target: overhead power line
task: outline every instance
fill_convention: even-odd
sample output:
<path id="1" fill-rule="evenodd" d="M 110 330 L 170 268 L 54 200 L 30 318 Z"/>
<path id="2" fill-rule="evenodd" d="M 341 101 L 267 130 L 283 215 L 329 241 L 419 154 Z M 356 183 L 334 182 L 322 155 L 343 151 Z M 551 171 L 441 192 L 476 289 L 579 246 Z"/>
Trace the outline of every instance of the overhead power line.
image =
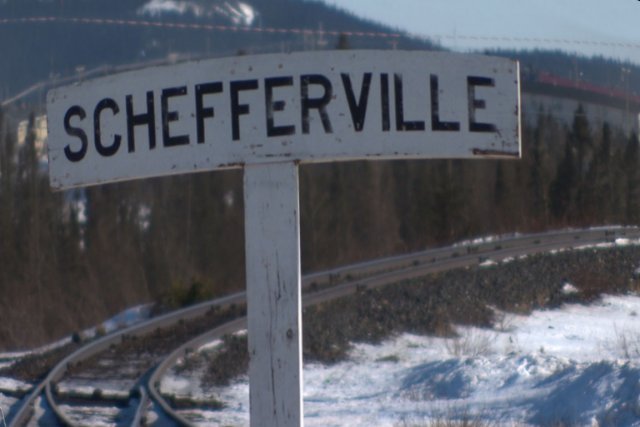
<path id="1" fill-rule="evenodd" d="M 509 42 L 531 43 L 548 44 L 574 45 L 587 46 L 618 47 L 640 49 L 640 43 L 622 42 L 587 40 L 556 38 L 532 37 L 495 36 L 460 35 L 458 34 L 440 34 L 438 35 L 428 35 L 422 37 L 431 40 L 448 39 L 474 41 Z"/>
<path id="2" fill-rule="evenodd" d="M 343 35 L 358 37 L 387 38 L 400 38 L 404 34 L 396 33 L 365 31 L 350 31 L 298 28 L 259 27 L 194 23 L 176 23 L 144 20 L 72 17 L 40 16 L 13 18 L 0 19 L 0 25 L 21 24 L 66 23 L 90 25 L 145 27 L 150 27 L 185 30 L 250 33 L 285 34 L 318 35 L 338 36 Z M 610 47 L 640 49 L 640 43 L 590 40 L 538 37 L 494 36 L 475 35 L 443 34 L 413 35 L 430 41 L 446 39 L 451 40 L 480 41 L 499 42 L 533 43 L 553 45 Z"/>
<path id="3" fill-rule="evenodd" d="M 286 34 L 317 35 L 322 35 L 337 36 L 344 35 L 358 37 L 391 38 L 398 38 L 402 36 L 397 33 L 354 31 L 290 28 L 261 27 L 239 26 L 207 24 L 189 23 L 176 23 L 142 20 L 107 19 L 97 18 L 69 18 L 50 16 L 42 16 L 38 17 L 15 18 L 9 19 L 0 19 L 0 25 L 17 24 L 67 23 L 93 25 L 99 25 L 153 27 L 186 30 L 255 33 Z"/>

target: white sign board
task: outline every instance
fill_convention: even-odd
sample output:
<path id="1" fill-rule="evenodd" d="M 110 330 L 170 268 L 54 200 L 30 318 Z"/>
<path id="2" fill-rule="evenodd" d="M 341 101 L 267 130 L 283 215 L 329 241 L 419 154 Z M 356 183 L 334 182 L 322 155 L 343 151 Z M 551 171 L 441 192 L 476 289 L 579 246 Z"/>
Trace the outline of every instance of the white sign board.
<path id="1" fill-rule="evenodd" d="M 251 427 L 298 427 L 303 425 L 298 163 L 366 159 L 459 158 L 492 157 L 520 157 L 519 94 L 518 63 L 505 59 L 432 52 L 365 51 L 333 51 L 227 58 L 136 71 L 53 90 L 48 94 L 49 158 L 51 185 L 59 189 L 147 177 L 239 167 L 244 167 L 245 222 Z"/>
<path id="2" fill-rule="evenodd" d="M 466 158 L 483 157 L 520 157 L 518 62 L 492 57 L 432 52 L 380 51 L 327 51 L 225 58 L 145 69 L 102 78 L 52 90 L 47 99 L 51 185 L 57 189 L 163 175 L 212 170 L 284 161 L 311 162 L 362 159 Z"/>

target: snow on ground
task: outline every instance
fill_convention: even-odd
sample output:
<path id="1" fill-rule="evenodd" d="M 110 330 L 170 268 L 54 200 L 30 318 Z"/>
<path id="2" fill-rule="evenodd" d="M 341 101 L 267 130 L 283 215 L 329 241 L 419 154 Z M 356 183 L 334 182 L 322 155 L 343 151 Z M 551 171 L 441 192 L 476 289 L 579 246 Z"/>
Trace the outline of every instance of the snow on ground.
<path id="1" fill-rule="evenodd" d="M 87 337 L 94 337 L 98 328 L 106 333 L 133 325 L 149 318 L 151 305 L 147 304 L 130 308 L 105 321 L 100 326 L 83 331 L 83 335 Z M 23 393 L 31 389 L 33 385 L 12 378 L 0 377 L 0 390 L 10 392 L 5 394 L 0 391 L 0 410 L 6 415 L 19 400 L 9 394 Z M 90 395 L 95 388 L 103 387 L 103 391 L 106 395 L 119 397 L 128 393 L 129 388 L 125 388 L 121 383 L 104 381 L 104 384 L 86 384 L 77 381 L 70 384 L 60 383 L 61 391 L 74 391 Z M 71 342 L 72 337 L 66 337 L 58 341 L 28 352 L 14 352 L 0 353 L 0 368 L 9 366 L 22 357 L 32 354 L 44 353 L 55 349 Z M 42 409 L 42 413 L 47 412 Z"/>
<path id="2" fill-rule="evenodd" d="M 145 304 L 130 308 L 116 315 L 110 319 L 102 323 L 102 327 L 105 329 L 105 332 L 109 333 L 113 331 L 134 325 L 150 318 L 152 304 Z"/>
<path id="3" fill-rule="evenodd" d="M 32 388 L 31 384 L 18 380 L 17 379 L 0 377 L 0 390 L 4 390 L 19 393 L 23 393 L 28 391 Z"/>
<path id="4" fill-rule="evenodd" d="M 86 337 L 94 337 L 98 329 L 105 333 L 109 333 L 122 328 L 129 327 L 148 319 L 150 316 L 152 304 L 144 304 L 127 309 L 117 314 L 96 327 L 85 330 L 82 334 Z M 4 352 L 0 353 L 0 368 L 9 366 L 17 360 L 32 354 L 39 354 L 47 352 L 63 346 L 71 342 L 72 337 L 68 336 L 50 344 L 29 351 L 9 352 Z"/>
<path id="5" fill-rule="evenodd" d="M 499 235 L 495 235 L 483 236 L 471 239 L 463 240 L 454 244 L 455 247 L 460 246 L 467 246 L 483 244 L 510 239 L 522 237 L 527 235 L 519 232 L 515 232 L 513 233 L 508 233 Z M 624 230 L 627 226 L 617 225 L 611 226 L 605 226 L 591 227 L 587 230 L 595 231 L 602 230 L 602 231 L 615 229 L 616 230 Z M 562 230 L 566 232 L 577 231 L 582 231 L 585 229 L 569 228 Z"/>
<path id="6" fill-rule="evenodd" d="M 60 405 L 60 409 L 73 421 L 78 422 L 78 425 L 83 425 L 97 427 L 110 427 L 118 425 L 116 421 L 120 415 L 120 409 L 114 406 L 92 406 L 90 407 L 80 406 Z"/>
<path id="7" fill-rule="evenodd" d="M 606 296 L 592 306 L 568 305 L 560 309 L 537 311 L 528 316 L 503 315 L 495 330 L 459 327 L 457 339 L 441 339 L 404 334 L 379 345 L 358 344 L 353 347 L 350 360 L 333 366 L 306 364 L 304 374 L 305 426 L 396 426 L 447 419 L 483 420 L 493 424 L 552 425 L 562 422 L 569 425 L 595 425 L 640 426 L 640 296 Z M 224 411 L 189 411 L 184 414 L 209 425 L 248 425 L 248 382 L 245 378 L 230 387 L 209 391 L 228 405 Z M 197 382 L 169 376 L 161 385 L 164 391 L 195 395 L 207 393 L 193 388 Z"/>
<path id="8" fill-rule="evenodd" d="M 538 311 L 529 316 L 502 314 L 496 330 L 460 328 L 458 339 L 441 339 L 404 334 L 377 346 L 362 344 L 355 345 L 349 361 L 333 366 L 310 364 L 305 366 L 304 378 L 305 424 L 309 426 L 398 426 L 444 419 L 482 419 L 490 423 L 526 425 L 552 425 L 561 422 L 571 425 L 595 425 L 640 426 L 640 296 L 608 296 L 591 306 L 569 305 L 557 310 Z M 174 375 L 164 377 L 161 388 L 164 392 L 206 401 L 212 396 L 228 405 L 224 411 L 183 411 L 194 421 L 209 425 L 248 425 L 248 379 L 244 378 L 233 386 L 204 391 L 198 386 L 202 371 L 195 371 L 190 378 Z M 107 332 L 145 320 L 149 315 L 149 306 L 139 306 L 128 310 L 103 323 L 100 328 Z M 31 352 L 0 354 L 0 363 L 9 364 L 29 353 L 46 351 L 69 342 L 71 337 Z M 113 408 L 103 408 L 91 419 L 97 424 L 109 424 Z M 0 408 L 6 414 L 18 400 L 0 394 Z M 0 377 L 0 389 L 17 391 L 30 385 L 6 382 Z M 640 243 L 626 239 L 618 239 L 614 242 L 594 247 L 611 247 Z M 102 390 L 129 390 L 120 384 L 100 384 Z M 562 289 L 567 294 L 575 292 L 573 285 L 567 282 Z M 82 384 L 61 384 L 76 392 Z M 218 345 L 217 341 L 199 350 L 210 351 Z M 94 336 L 95 328 L 84 332 L 85 336 Z M 82 407 L 69 410 L 82 414 Z M 484 265 L 493 265 L 495 261 L 487 259 Z"/>
<path id="9" fill-rule="evenodd" d="M 57 389 L 60 394 L 65 395 L 73 395 L 86 397 L 88 398 L 98 392 L 104 397 L 110 399 L 126 399 L 130 395 L 130 391 L 134 388 L 136 381 L 124 380 L 116 380 L 102 379 L 98 381 L 94 379 L 83 379 L 75 378 L 69 381 L 65 380 L 57 383 Z"/>
<path id="10" fill-rule="evenodd" d="M 1 409 L 0 417 L 6 418 L 14 404 L 18 402 L 18 400 L 19 399 L 1 394 L 0 395 L 0 411 Z"/>

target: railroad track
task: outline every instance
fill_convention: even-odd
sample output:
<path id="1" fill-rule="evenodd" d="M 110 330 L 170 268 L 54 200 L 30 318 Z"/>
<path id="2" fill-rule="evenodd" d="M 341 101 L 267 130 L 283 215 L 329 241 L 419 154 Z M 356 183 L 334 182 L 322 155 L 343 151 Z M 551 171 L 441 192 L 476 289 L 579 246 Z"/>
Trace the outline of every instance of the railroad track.
<path id="1" fill-rule="evenodd" d="M 162 420 L 179 425 L 192 425 L 171 406 L 159 391 L 160 380 L 178 358 L 208 342 L 246 327 L 244 293 L 238 293 L 164 315 L 99 339 L 79 349 L 59 362 L 21 403 L 20 408 L 12 412 L 9 426 L 21 426 L 29 424 L 34 410 L 34 402 L 43 396 L 58 422 L 63 425 L 83 425 L 88 406 L 117 425 L 141 425 L 149 406 L 154 405 L 155 411 L 162 413 Z M 319 303 L 351 294 L 359 290 L 382 286 L 399 281 L 441 271 L 475 265 L 489 259 L 496 261 L 511 257 L 599 243 L 621 238 L 640 238 L 640 227 L 617 227 L 583 230 L 573 230 L 511 237 L 493 240 L 471 241 L 458 245 L 365 262 L 303 276 L 303 302 L 305 306 Z M 74 411 L 76 407 L 83 407 L 82 413 Z"/>

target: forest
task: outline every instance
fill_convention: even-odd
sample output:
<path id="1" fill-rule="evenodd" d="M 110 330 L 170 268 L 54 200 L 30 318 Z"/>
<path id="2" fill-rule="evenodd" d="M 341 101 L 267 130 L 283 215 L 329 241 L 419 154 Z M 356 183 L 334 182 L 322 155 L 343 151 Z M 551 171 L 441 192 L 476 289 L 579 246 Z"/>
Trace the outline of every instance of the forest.
<path id="1" fill-rule="evenodd" d="M 64 192 L 51 192 L 46 167 L 37 158 L 32 117 L 24 146 L 17 147 L 15 133 L 0 110 L 0 313 L 0 349 L 32 348 L 93 325 L 130 306 L 151 302 L 168 309 L 244 288 L 244 228 L 242 170 L 191 174 L 114 184 Z M 638 138 L 625 136 L 606 125 L 592 129 L 579 107 L 570 126 L 561 125 L 542 110 L 535 125 L 523 128 L 523 151 L 521 160 L 441 160 L 333 163 L 301 166 L 300 181 L 302 267 L 304 273 L 358 261 L 423 249 L 483 235 L 609 224 L 638 224 L 640 187 Z"/>

